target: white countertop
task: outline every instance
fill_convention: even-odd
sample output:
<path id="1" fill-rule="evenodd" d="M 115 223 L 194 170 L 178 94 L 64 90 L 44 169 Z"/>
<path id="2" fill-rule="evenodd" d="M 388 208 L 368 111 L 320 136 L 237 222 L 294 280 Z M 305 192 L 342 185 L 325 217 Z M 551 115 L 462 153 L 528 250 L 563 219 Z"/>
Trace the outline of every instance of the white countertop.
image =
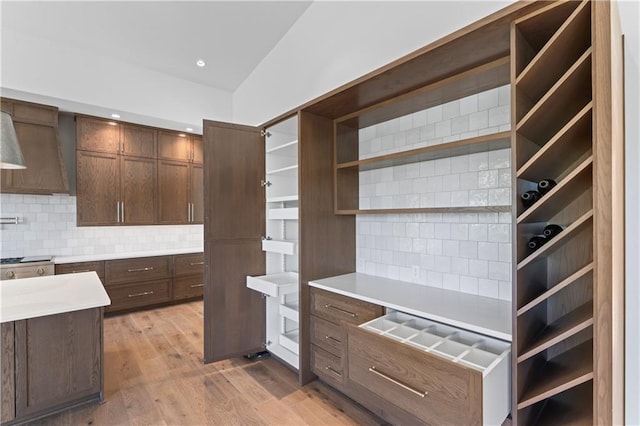
<path id="1" fill-rule="evenodd" d="M 128 252 L 101 254 L 96 254 L 77 256 L 56 256 L 53 260 L 55 264 L 60 264 L 97 261 L 122 259 L 131 258 L 147 257 L 184 254 L 199 253 L 203 252 L 203 247 L 197 248 L 168 249 L 148 251 Z"/>
<path id="2" fill-rule="evenodd" d="M 95 272 L 85 272 L 87 273 L 68 274 L 0 281 L 0 323 L 8 322 L 93 308 L 110 305 L 111 302 L 100 280 Z"/>
<path id="3" fill-rule="evenodd" d="M 510 302 L 402 281 L 394 280 L 358 273 L 353 273 L 309 282 L 310 286 L 357 299 L 380 305 L 403 312 L 505 340 L 511 342 L 512 326 L 512 307 Z"/>

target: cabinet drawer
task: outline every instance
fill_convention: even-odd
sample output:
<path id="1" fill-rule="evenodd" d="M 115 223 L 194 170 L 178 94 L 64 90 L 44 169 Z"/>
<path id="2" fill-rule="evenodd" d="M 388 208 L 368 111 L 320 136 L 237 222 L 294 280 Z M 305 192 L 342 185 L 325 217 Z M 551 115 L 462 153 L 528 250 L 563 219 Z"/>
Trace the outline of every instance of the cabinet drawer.
<path id="1" fill-rule="evenodd" d="M 342 359 L 316 346 L 312 345 L 311 348 L 311 361 L 312 371 L 324 380 L 330 383 L 341 385 L 345 384 L 345 376 Z"/>
<path id="2" fill-rule="evenodd" d="M 106 283 L 107 285 L 155 280 L 171 277 L 171 256 L 162 256 L 160 257 L 151 257 L 117 260 L 107 261 L 105 267 L 106 271 Z"/>
<path id="3" fill-rule="evenodd" d="M 199 297 L 203 296 L 204 281 L 203 276 L 192 276 L 190 277 L 176 277 L 173 281 L 173 299 L 175 300 Z"/>
<path id="4" fill-rule="evenodd" d="M 342 327 L 333 323 L 327 321 L 313 316 L 310 317 L 311 330 L 311 342 L 336 356 L 342 357 L 344 353 L 343 350 L 346 337 Z"/>
<path id="5" fill-rule="evenodd" d="M 165 302 L 171 300 L 170 287 L 170 280 L 162 280 L 160 281 L 154 281 L 137 284 L 126 284 L 107 287 L 106 289 L 112 303 L 107 309 L 108 312 L 155 304 Z"/>
<path id="6" fill-rule="evenodd" d="M 482 424 L 482 373 L 456 364 L 412 347 L 352 326 L 348 331 L 348 365 L 349 379 L 379 395 L 393 404 L 430 424 Z"/>
<path id="7" fill-rule="evenodd" d="M 311 288 L 311 313 L 326 320 L 338 323 L 342 321 L 353 324 L 359 324 L 377 317 L 383 314 L 383 308 L 377 305 L 343 296 L 314 288 Z"/>
<path id="8" fill-rule="evenodd" d="M 91 262 L 83 262 L 63 264 L 59 264 L 55 265 L 55 273 L 60 274 L 79 273 L 84 272 L 95 271 L 100 278 L 104 278 L 105 272 L 104 261 L 95 261 Z"/>
<path id="9" fill-rule="evenodd" d="M 200 274 L 204 275 L 204 256 L 202 252 L 197 254 L 192 254 L 178 255 L 174 256 L 175 276 L 189 275 Z"/>

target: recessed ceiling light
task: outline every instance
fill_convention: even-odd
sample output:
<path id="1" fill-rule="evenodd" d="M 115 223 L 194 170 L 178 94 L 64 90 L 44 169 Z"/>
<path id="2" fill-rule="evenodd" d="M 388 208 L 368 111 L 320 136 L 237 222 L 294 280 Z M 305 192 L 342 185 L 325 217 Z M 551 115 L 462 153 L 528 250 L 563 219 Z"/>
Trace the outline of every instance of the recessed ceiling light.
<path id="1" fill-rule="evenodd" d="M 181 133 L 177 136 L 181 137 L 185 137 L 187 136 L 183 133 Z"/>
<path id="2" fill-rule="evenodd" d="M 120 115 L 116 113 L 112 113 L 114 114 L 111 114 L 112 118 L 118 119 L 119 117 L 120 119 Z"/>
<path id="3" fill-rule="evenodd" d="M 117 124 L 118 123 L 112 122 L 108 122 L 109 125 L 116 126 Z"/>
<path id="4" fill-rule="evenodd" d="M 188 132 L 192 132 L 193 130 L 193 128 L 187 127 L 186 130 Z"/>
<path id="5" fill-rule="evenodd" d="M 200 59 L 198 59 L 196 63 L 197 66 L 200 67 L 205 67 L 206 64 L 204 60 Z"/>

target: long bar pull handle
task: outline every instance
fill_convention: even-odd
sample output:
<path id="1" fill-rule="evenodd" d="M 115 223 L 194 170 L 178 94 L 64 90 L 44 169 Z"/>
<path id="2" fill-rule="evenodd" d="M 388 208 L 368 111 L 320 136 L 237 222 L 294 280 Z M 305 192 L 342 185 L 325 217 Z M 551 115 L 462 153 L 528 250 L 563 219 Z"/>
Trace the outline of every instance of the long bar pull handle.
<path id="1" fill-rule="evenodd" d="M 325 366 L 325 370 L 330 372 L 340 377 L 342 377 L 342 373 L 335 369 L 330 366 Z"/>
<path id="2" fill-rule="evenodd" d="M 122 201 L 121 204 L 121 209 L 122 223 L 125 223 L 125 208 L 124 201 Z"/>
<path id="3" fill-rule="evenodd" d="M 202 287 L 205 285 L 202 283 L 200 284 L 194 284 L 190 285 L 190 288 L 195 288 Z"/>
<path id="4" fill-rule="evenodd" d="M 420 391 L 388 375 L 381 372 L 374 367 L 376 366 L 373 366 L 368 369 L 369 372 L 373 373 L 382 378 L 393 383 L 402 388 L 422 398 L 429 394 L 427 391 Z"/>
<path id="5" fill-rule="evenodd" d="M 204 265 L 204 264 L 203 260 L 202 262 L 192 262 L 191 261 L 190 266 L 195 266 Z"/>
<path id="6" fill-rule="evenodd" d="M 120 223 L 120 203 L 118 202 L 116 203 L 117 219 L 117 223 Z"/>
<path id="7" fill-rule="evenodd" d="M 136 268 L 126 270 L 129 272 L 141 272 L 150 271 L 154 270 L 154 267 L 145 267 L 143 268 Z"/>
<path id="8" fill-rule="evenodd" d="M 337 343 L 341 343 L 341 341 L 331 336 L 327 335 L 325 336 L 325 340 L 330 340 Z"/>
<path id="9" fill-rule="evenodd" d="M 86 269 L 84 270 L 72 270 L 71 273 L 78 273 L 91 272 L 91 270 L 90 269 Z"/>
<path id="10" fill-rule="evenodd" d="M 330 304 L 326 304 L 323 306 L 327 309 L 332 309 L 337 311 L 343 314 L 356 318 L 359 315 L 356 313 L 354 313 L 340 308 Z"/>
<path id="11" fill-rule="evenodd" d="M 154 293 L 154 291 L 145 291 L 147 292 L 143 292 L 134 294 L 129 294 L 128 296 L 129 298 L 138 297 L 149 295 L 155 294 Z"/>
<path id="12" fill-rule="evenodd" d="M 191 208 L 190 203 L 187 203 L 187 221 L 188 223 L 191 222 L 191 214 L 190 210 Z"/>

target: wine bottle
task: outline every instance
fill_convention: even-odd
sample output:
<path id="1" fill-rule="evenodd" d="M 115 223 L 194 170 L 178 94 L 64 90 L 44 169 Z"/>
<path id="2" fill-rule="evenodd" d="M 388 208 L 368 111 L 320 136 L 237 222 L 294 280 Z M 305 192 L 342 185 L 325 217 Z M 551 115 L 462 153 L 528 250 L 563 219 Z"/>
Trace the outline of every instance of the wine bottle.
<path id="1" fill-rule="evenodd" d="M 542 246 L 547 242 L 547 238 L 542 234 L 534 236 L 530 239 L 528 243 L 528 247 L 534 251 L 538 249 Z"/>
<path id="2" fill-rule="evenodd" d="M 538 192 L 542 195 L 546 194 L 548 192 L 554 187 L 556 186 L 556 182 L 552 179 L 544 179 L 540 181 L 539 182 L 537 186 Z"/>
<path id="3" fill-rule="evenodd" d="M 546 238 L 549 239 L 553 238 L 561 232 L 564 228 L 563 226 L 555 224 L 549 224 L 544 228 L 543 233 Z"/>
<path id="4" fill-rule="evenodd" d="M 536 202 L 541 198 L 541 194 L 538 191 L 532 190 L 528 191 L 527 191 L 521 195 L 521 199 L 523 204 L 525 208 L 527 208 L 534 204 Z"/>

